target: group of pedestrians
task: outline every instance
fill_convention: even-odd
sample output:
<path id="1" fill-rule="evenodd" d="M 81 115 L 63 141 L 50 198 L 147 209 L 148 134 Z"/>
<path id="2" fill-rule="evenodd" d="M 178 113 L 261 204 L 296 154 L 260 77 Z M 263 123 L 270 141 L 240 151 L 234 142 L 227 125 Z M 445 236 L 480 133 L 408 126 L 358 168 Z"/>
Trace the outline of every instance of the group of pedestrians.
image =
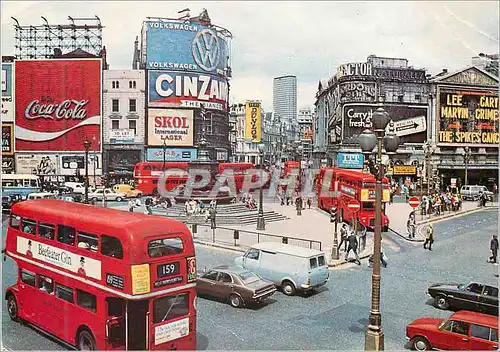
<path id="1" fill-rule="evenodd" d="M 430 214 L 440 215 L 446 211 L 457 211 L 461 209 L 462 205 L 462 200 L 460 194 L 453 194 L 449 192 L 443 192 L 437 193 L 430 195 L 426 195 L 422 196 L 420 208 L 421 208 L 422 215 L 432 215 Z"/>

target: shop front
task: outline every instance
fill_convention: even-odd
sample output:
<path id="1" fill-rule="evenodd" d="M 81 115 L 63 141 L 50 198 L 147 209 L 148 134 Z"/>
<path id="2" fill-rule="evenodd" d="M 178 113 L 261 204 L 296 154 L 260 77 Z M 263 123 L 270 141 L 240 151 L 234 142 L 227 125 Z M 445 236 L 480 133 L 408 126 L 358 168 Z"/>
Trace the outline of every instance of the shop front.
<path id="1" fill-rule="evenodd" d="M 105 150 L 107 171 L 106 179 L 110 186 L 112 184 L 129 183 L 133 181 L 133 171 L 136 164 L 142 160 L 142 150 L 111 149 L 106 151 Z"/>

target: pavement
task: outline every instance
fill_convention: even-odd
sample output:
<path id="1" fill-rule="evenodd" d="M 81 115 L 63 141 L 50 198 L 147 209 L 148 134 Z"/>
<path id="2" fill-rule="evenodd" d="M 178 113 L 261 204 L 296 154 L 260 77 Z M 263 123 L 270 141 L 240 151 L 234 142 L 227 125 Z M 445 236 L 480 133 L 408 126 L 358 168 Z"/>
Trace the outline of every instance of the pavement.
<path id="1" fill-rule="evenodd" d="M 332 269 L 328 283 L 312 295 L 288 297 L 278 291 L 260 307 L 234 309 L 226 302 L 201 298 L 197 299 L 197 341 L 199 350 L 363 350 L 365 330 L 367 326 L 370 307 L 372 271 L 363 259 L 363 266 L 351 264 Z M 389 266 L 381 271 L 381 300 L 382 328 L 385 335 L 385 350 L 403 350 L 405 343 L 405 326 L 415 319 L 424 316 L 446 318 L 453 312 L 434 309 L 425 292 L 431 284 L 443 282 L 466 283 L 473 280 L 487 284 L 498 285 L 498 267 L 486 263 L 491 235 L 498 230 L 498 211 L 491 209 L 484 209 L 452 219 L 445 219 L 435 224 L 436 241 L 432 251 L 424 250 L 421 244 L 411 243 L 390 232 L 384 234 L 384 239 L 393 241 L 399 250 L 387 249 Z M 66 348 L 27 326 L 10 321 L 4 300 L 2 314 L 2 347 L 9 350 L 65 350 Z M 233 263 L 240 253 L 196 244 L 197 266 L 201 268 Z M 14 283 L 17 277 L 16 264 L 8 257 L 6 262 L 2 262 L 2 283 L 4 288 Z M 314 232 L 323 226 L 312 223 L 308 232 Z"/>

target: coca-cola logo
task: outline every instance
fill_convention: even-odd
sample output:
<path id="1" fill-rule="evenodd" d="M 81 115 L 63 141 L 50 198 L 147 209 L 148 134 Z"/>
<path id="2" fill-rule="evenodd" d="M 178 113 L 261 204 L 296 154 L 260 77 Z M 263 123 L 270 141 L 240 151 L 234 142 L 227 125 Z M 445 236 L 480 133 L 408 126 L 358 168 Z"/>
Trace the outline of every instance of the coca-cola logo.
<path id="1" fill-rule="evenodd" d="M 32 120 L 40 118 L 56 120 L 67 119 L 85 119 L 87 116 L 87 112 L 84 107 L 88 104 L 89 100 L 63 100 L 60 104 L 46 103 L 42 103 L 38 100 L 32 100 L 25 109 L 25 115 L 26 119 Z"/>

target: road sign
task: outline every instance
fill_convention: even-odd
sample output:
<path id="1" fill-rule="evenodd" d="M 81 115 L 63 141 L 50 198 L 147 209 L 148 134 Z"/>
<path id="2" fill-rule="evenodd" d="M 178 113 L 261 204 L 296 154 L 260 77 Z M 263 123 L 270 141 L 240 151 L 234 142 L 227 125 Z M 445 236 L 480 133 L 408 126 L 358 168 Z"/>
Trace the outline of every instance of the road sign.
<path id="1" fill-rule="evenodd" d="M 419 117 L 414 117 L 407 119 L 396 121 L 394 123 L 394 131 L 397 136 L 402 136 L 414 134 L 426 131 L 426 116 L 417 116 Z M 389 124 L 386 129 L 388 132 Z"/>
<path id="2" fill-rule="evenodd" d="M 348 202 L 347 206 L 350 212 L 355 213 L 357 213 L 360 209 L 360 204 L 357 200 L 353 199 Z"/>
<path id="3" fill-rule="evenodd" d="M 410 197 L 409 200 L 409 205 L 414 208 L 418 207 L 420 205 L 420 201 L 418 197 Z"/>

